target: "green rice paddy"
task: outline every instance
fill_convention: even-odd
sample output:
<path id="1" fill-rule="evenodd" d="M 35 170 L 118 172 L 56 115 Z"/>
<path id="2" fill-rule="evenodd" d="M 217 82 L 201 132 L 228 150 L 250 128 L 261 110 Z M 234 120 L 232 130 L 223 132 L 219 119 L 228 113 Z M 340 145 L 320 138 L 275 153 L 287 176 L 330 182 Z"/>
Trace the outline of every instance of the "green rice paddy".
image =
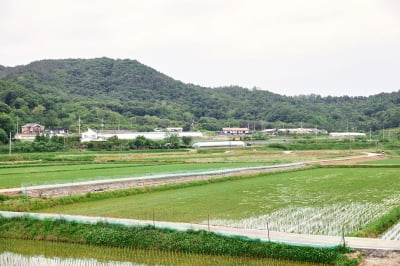
<path id="1" fill-rule="evenodd" d="M 367 164 L 384 165 L 396 165 L 400 164 L 400 158 L 388 158 L 390 159 L 385 159 L 374 161 L 368 162 L 363 164 Z"/>
<path id="2" fill-rule="evenodd" d="M 20 166 L 18 165 L 14 166 L 0 167 L 0 188 L 6 188 L 42 184 L 60 183 L 111 178 L 131 177 L 164 173 L 172 173 L 231 168 L 235 168 L 255 166 L 268 165 L 273 163 L 258 162 L 254 163 L 250 162 L 214 163 L 186 163 L 154 164 L 116 163 L 97 163 L 83 164 L 49 165 Z"/>
<path id="3" fill-rule="evenodd" d="M 229 219 L 238 220 L 268 214 L 284 209 L 324 208 L 330 206 L 344 204 L 360 207 L 360 211 L 369 207 L 365 204 L 372 204 L 386 206 L 396 205 L 396 199 L 400 199 L 400 176 L 397 168 L 318 168 L 320 169 L 302 170 L 292 172 L 261 174 L 258 177 L 186 188 L 137 195 L 133 196 L 94 201 L 61 206 L 41 210 L 41 212 L 115 217 L 141 219 L 151 219 L 154 211 L 155 220 L 189 222 L 200 222 L 206 220 L 209 214 L 212 219 Z M 394 198 L 395 202 L 391 203 Z"/>
<path id="4" fill-rule="evenodd" d="M 218 256 L 172 252 L 152 250 L 144 250 L 128 248 L 106 247 L 66 243 L 25 240 L 0 239 L 0 263 L 2 258 L 2 254 L 9 257 L 8 263 L 10 262 L 14 254 L 19 254 L 27 257 L 42 256 L 41 261 L 46 264 L 46 258 L 52 259 L 59 258 L 55 261 L 61 261 L 69 265 L 76 265 L 80 262 L 85 265 L 97 265 L 88 262 L 84 259 L 95 259 L 101 262 L 106 262 L 110 261 L 117 262 L 130 262 L 136 265 L 244 265 L 289 266 L 326 265 L 324 264 L 290 261 L 274 259 L 244 257 L 230 256 Z M 4 252 L 13 252 L 11 254 Z"/>

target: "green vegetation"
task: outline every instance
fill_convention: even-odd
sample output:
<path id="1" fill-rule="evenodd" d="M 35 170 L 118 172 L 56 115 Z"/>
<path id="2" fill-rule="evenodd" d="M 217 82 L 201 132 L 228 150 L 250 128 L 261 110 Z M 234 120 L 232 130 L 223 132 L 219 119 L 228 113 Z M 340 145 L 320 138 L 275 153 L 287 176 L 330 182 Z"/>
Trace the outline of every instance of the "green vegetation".
<path id="1" fill-rule="evenodd" d="M 309 151 L 302 151 L 285 154 L 281 151 L 275 151 L 261 147 L 231 149 L 229 153 L 225 153 L 225 149 L 208 149 L 191 152 L 187 150 L 167 150 L 123 151 L 93 152 L 95 151 L 75 152 L 24 153 L 12 155 L 0 155 L 0 188 L 14 187 L 41 184 L 123 177 L 147 175 L 159 173 L 178 173 L 187 171 L 210 170 L 228 168 L 280 164 L 308 160 L 313 160 L 344 156 L 347 152 L 333 151 L 322 151 L 317 153 Z"/>
<path id="2" fill-rule="evenodd" d="M 365 203 L 378 204 L 389 198 L 396 196 L 400 190 L 400 179 L 397 168 L 360 168 L 355 169 L 347 168 L 321 168 L 309 170 L 300 170 L 296 172 L 260 174 L 253 178 L 243 179 L 230 182 L 216 183 L 205 186 L 190 187 L 177 190 L 171 190 L 154 193 L 149 193 L 120 198 L 73 204 L 61 206 L 43 210 L 43 212 L 76 214 L 144 219 L 150 219 L 153 209 L 156 215 L 157 220 L 191 222 L 206 220 L 207 214 L 214 218 L 239 220 L 244 218 L 267 214 L 283 208 L 322 207 L 336 204 Z M 375 197 L 370 197 L 372 192 Z"/>
<path id="3" fill-rule="evenodd" d="M 330 150 L 328 149 L 335 150 L 339 150 L 362 149 L 373 149 L 377 146 L 375 142 L 368 142 L 363 139 L 350 140 L 345 138 L 346 139 L 320 139 L 316 140 L 306 139 L 297 140 L 295 139 L 289 143 L 273 143 L 268 145 L 268 147 L 283 150 Z"/>
<path id="4" fill-rule="evenodd" d="M 60 165 L 26 166 L 14 166 L 0 167 L 0 188 L 6 188 L 32 185 L 57 183 L 74 182 L 88 180 L 129 177 L 141 176 L 164 173 L 180 173 L 204 170 L 213 170 L 227 168 L 233 168 L 255 166 L 265 165 L 265 163 L 238 162 L 236 163 L 188 163 L 140 164 L 107 163 L 103 164 L 98 163 L 94 164 L 68 164 Z"/>
<path id="5" fill-rule="evenodd" d="M 328 264 L 321 264 L 305 262 L 292 261 L 263 258 L 254 258 L 246 256 L 237 256 L 209 255 L 189 253 L 164 251 L 158 250 L 146 250 L 130 248 L 96 246 L 91 245 L 57 242 L 52 242 L 33 240 L 0 239 L 0 254 L 7 251 L 26 256 L 34 256 L 43 255 L 49 258 L 57 257 L 60 258 L 92 258 L 101 261 L 111 261 L 130 262 L 138 264 L 155 265 L 247 265 L 280 266 L 307 266 L 318 265 L 322 266 Z"/>
<path id="6" fill-rule="evenodd" d="M 399 165 L 400 163 L 400 158 L 388 158 L 390 159 L 385 159 L 381 160 L 373 161 L 365 163 L 364 164 L 381 165 Z"/>
<path id="7" fill-rule="evenodd" d="M 343 253 L 351 251 L 345 247 L 325 248 L 317 248 L 302 246 L 294 246 L 278 243 L 257 241 L 244 238 L 232 237 L 227 237 L 204 231 L 193 231 L 183 232 L 149 227 L 127 227 L 102 223 L 94 224 L 88 224 L 46 219 L 41 221 L 30 218 L 14 218 L 10 219 L 0 218 L 0 230 L 2 237 L 8 238 L 39 239 L 96 245 L 129 248 L 151 249 L 213 255 L 243 256 L 282 259 L 288 259 L 298 261 L 305 261 L 330 264 L 349 265 L 356 265 L 357 261 L 348 259 Z"/>
<path id="8" fill-rule="evenodd" d="M 29 211 L 38 210 L 55 206 L 86 202 L 91 201 L 95 201 L 107 199 L 111 199 L 124 197 L 146 193 L 157 192 L 190 187 L 201 186 L 207 184 L 217 183 L 248 178 L 253 178 L 253 175 L 238 175 L 234 176 L 230 176 L 221 178 L 204 180 L 162 185 L 153 187 L 135 188 L 107 191 L 100 193 L 87 193 L 83 195 L 71 195 L 64 197 L 50 198 L 30 199 L 24 196 L 0 196 L 0 210 L 17 211 Z"/>
<path id="9" fill-rule="evenodd" d="M 67 128 L 76 132 L 78 117 L 82 118 L 82 127 L 100 128 L 103 123 L 105 129 L 134 129 L 140 131 L 151 131 L 156 127 L 181 126 L 186 130 L 193 129 L 213 131 L 220 130 L 224 126 L 234 127 L 251 125 L 255 129 L 305 126 L 323 128 L 328 130 L 345 131 L 348 126 L 367 132 L 371 129 L 376 135 L 380 129 L 398 127 L 400 114 L 400 92 L 387 93 L 366 97 L 322 97 L 318 95 L 305 95 L 293 97 L 283 96 L 255 88 L 251 90 L 235 86 L 216 88 L 212 89 L 183 83 L 166 76 L 134 60 L 115 60 L 107 58 L 87 59 L 43 60 L 23 66 L 0 68 L 0 142 L 7 143 L 10 132 L 15 133 L 17 117 L 20 125 L 31 122 L 41 123 L 48 128 Z M 392 135 L 397 138 L 396 131 Z"/>
<path id="10" fill-rule="evenodd" d="M 388 213 L 376 220 L 364 226 L 357 231 L 352 234 L 351 235 L 351 236 L 362 237 L 377 237 L 383 233 L 388 229 L 395 224 L 400 221 L 400 207 L 396 207 L 392 209 L 388 212 Z"/>

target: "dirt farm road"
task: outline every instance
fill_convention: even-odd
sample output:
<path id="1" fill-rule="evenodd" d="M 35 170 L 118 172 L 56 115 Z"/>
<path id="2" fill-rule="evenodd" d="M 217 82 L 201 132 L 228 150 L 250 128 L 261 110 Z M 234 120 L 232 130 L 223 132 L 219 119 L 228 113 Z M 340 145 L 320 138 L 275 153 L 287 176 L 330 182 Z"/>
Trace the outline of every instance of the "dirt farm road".
<path id="1" fill-rule="evenodd" d="M 46 214 L 19 212 L 0 211 L 0 215 L 7 218 L 29 216 L 38 219 L 44 219 L 48 218 L 89 223 L 105 222 L 115 224 L 120 224 L 128 226 L 144 226 L 149 225 L 161 228 L 168 228 L 181 231 L 192 230 L 205 230 L 228 236 L 243 236 L 254 239 L 259 239 L 265 241 L 269 241 L 304 245 L 329 247 L 343 244 L 343 239 L 339 236 L 315 235 L 279 232 L 256 229 L 246 229 L 212 225 L 155 221 L 147 220 L 140 220 L 116 218 L 97 217 L 74 215 Z M 400 240 L 387 240 L 368 238 L 346 237 L 344 239 L 346 245 L 356 249 L 400 251 Z"/>

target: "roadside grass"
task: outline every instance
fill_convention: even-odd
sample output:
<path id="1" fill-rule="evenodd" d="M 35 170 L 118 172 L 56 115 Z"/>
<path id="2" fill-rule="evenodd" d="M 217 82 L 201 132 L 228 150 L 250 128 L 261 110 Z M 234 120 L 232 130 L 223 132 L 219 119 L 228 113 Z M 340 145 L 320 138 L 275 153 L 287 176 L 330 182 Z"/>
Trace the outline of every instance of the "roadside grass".
<path id="1" fill-rule="evenodd" d="M 254 265 L 277 266 L 309 266 L 316 265 L 322 266 L 330 264 L 325 264 L 306 262 L 291 261 L 266 258 L 254 258 L 246 256 L 208 255 L 172 251 L 150 250 L 146 250 L 134 248 L 110 247 L 80 244 L 32 240 L 0 239 L 0 256 L 4 251 L 31 257 L 36 256 L 43 256 L 46 258 L 69 258 L 70 265 L 78 265 L 79 259 L 83 260 L 89 258 L 101 261 L 131 262 L 137 264 L 144 265 Z"/>
<path id="2" fill-rule="evenodd" d="M 14 166 L 0 167 L 0 188 L 4 188 L 24 186 L 40 184 L 74 182 L 79 181 L 112 178 L 130 177 L 163 173 L 172 173 L 189 172 L 203 170 L 212 170 L 228 168 L 235 168 L 266 165 L 271 165 L 275 162 L 264 163 L 266 162 L 231 162 L 229 163 L 166 163 L 162 164 L 158 163 L 147 164 L 107 163 L 101 163 L 54 165 L 47 165 L 43 167 L 40 165 L 30 166 L 24 165 L 22 166 L 18 165 Z"/>
<path id="3" fill-rule="evenodd" d="M 280 173 L 263 173 L 251 178 L 184 188 L 137 195 L 64 205 L 40 210 L 40 212 L 72 214 L 98 216 L 128 218 L 151 220 L 154 212 L 155 220 L 166 221 L 206 223 L 208 215 L 213 223 L 217 223 L 222 220 L 222 223 L 233 222 L 233 226 L 246 227 L 247 219 L 258 219 L 266 214 L 264 221 L 255 225 L 264 230 L 267 222 L 273 224 L 274 215 L 279 216 L 280 224 L 276 224 L 277 228 L 270 228 L 270 230 L 299 232 L 308 226 L 313 226 L 313 222 L 319 223 L 315 217 L 324 216 L 328 217 L 326 223 L 335 225 L 339 233 L 346 226 L 346 233 L 350 233 L 385 214 L 389 210 L 400 204 L 400 177 L 396 168 L 340 168 L 321 168 Z M 311 229 L 323 234 L 323 228 Z"/>

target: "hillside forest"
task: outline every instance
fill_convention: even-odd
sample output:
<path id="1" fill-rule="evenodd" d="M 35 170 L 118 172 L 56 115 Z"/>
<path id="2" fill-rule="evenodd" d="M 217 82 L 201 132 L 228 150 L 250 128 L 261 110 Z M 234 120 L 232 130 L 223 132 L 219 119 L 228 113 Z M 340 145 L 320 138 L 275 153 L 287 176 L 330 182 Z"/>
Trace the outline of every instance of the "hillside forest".
<path id="1" fill-rule="evenodd" d="M 389 93 L 382 93 L 367 97 L 357 97 L 343 96 L 339 97 L 312 95 L 284 96 L 256 88 L 244 88 L 236 86 L 209 88 L 182 83 L 134 60 L 116 60 L 108 58 L 87 59 L 43 60 L 20 66 L 12 67 L 0 66 L 0 142 L 7 142 L 9 133 L 15 134 L 17 127 L 27 123 L 39 123 L 49 128 L 64 128 L 76 132 L 80 116 L 82 128 L 90 127 L 98 130 L 103 125 L 105 129 L 124 129 L 142 131 L 151 131 L 155 128 L 182 127 L 186 130 L 218 131 L 223 127 L 249 127 L 256 130 L 268 128 L 301 127 L 317 127 L 332 131 L 343 131 L 347 130 L 365 132 L 400 126 L 400 91 Z"/>

